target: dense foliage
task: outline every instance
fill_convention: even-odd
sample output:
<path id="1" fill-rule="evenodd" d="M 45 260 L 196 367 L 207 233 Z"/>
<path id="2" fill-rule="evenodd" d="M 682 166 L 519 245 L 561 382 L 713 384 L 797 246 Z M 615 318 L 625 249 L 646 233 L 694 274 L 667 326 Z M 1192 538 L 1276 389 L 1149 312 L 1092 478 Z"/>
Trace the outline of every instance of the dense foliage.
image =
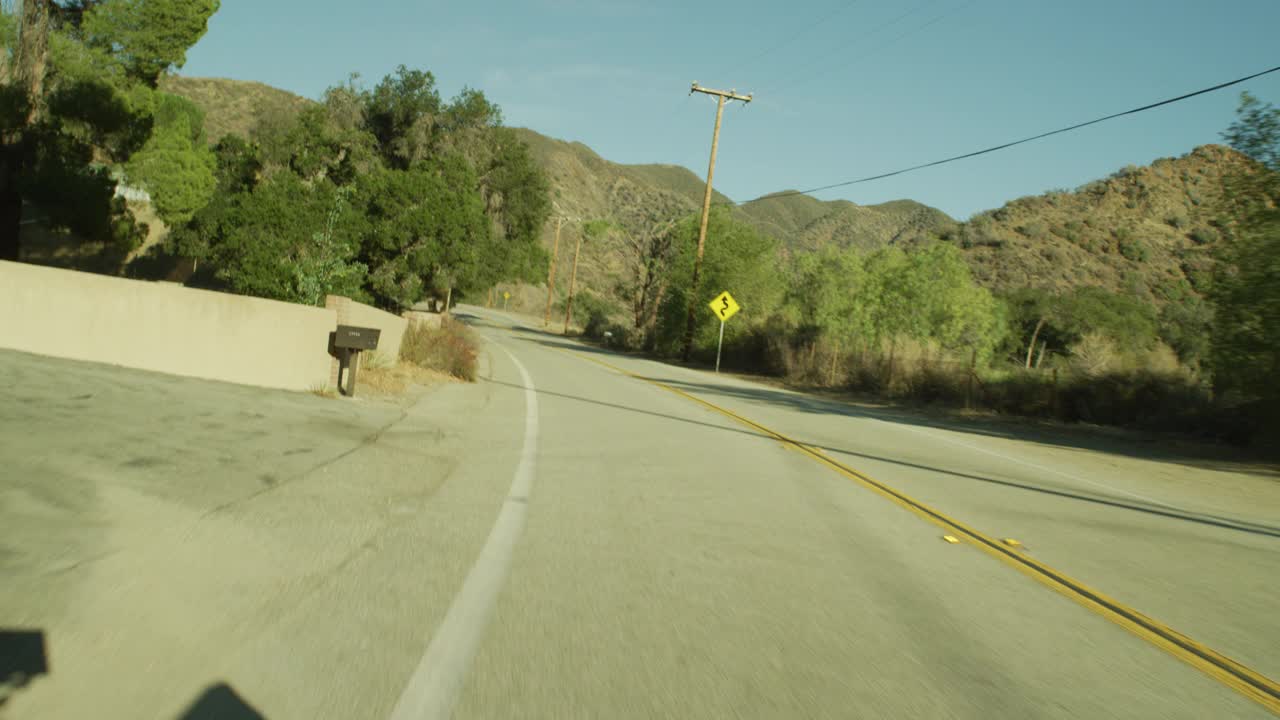
<path id="1" fill-rule="evenodd" d="M 352 83 L 330 89 L 321 105 L 306 110 L 292 123 L 268 125 L 250 141 L 230 135 L 216 147 L 218 196 L 174 234 L 173 250 L 205 262 L 205 279 L 244 293 L 313 304 L 330 292 L 368 300 L 391 310 L 405 309 L 432 293 L 475 291 L 509 279 L 531 280 L 544 270 L 546 259 L 537 237 L 550 209 L 548 184 L 525 147 L 500 126 L 500 112 L 478 92 L 467 89 L 451 102 L 441 101 L 432 74 L 402 67 L 369 90 Z"/>
<path id="2" fill-rule="evenodd" d="M 5 44 L 1 93 L 6 100 L 0 127 L 5 143 L 0 174 L 6 257 L 16 257 L 21 208 L 32 207 L 46 217 L 49 231 L 117 247 L 121 257 L 136 248 L 146 233 L 117 191 L 119 184 L 148 194 L 155 213 L 170 230 L 167 252 L 196 261 L 197 282 L 242 293 L 315 305 L 331 292 L 364 299 L 393 310 L 409 307 L 429 294 L 482 289 L 502 280 L 532 280 L 542 273 L 547 259 L 537 240 L 550 208 L 548 183 L 523 143 L 501 124 L 501 112 L 481 93 L 467 88 L 451 101 L 441 99 L 432 73 L 402 66 L 371 88 L 361 87 L 354 77 L 296 116 L 263 117 L 252 137 L 226 136 L 210 148 L 201 111 L 190 100 L 156 90 L 165 72 L 183 65 L 187 50 L 202 36 L 219 0 L 67 0 L 49 6 L 47 48 L 33 67 L 47 68 L 36 83 L 15 69 L 18 18 L 0 13 L 0 37 Z"/>
<path id="3" fill-rule="evenodd" d="M 863 390 L 906 399 L 981 405 L 1004 412 L 1198 432 L 1233 440 L 1263 442 L 1278 421 L 1280 352 L 1280 112 L 1245 95 L 1237 122 L 1223 136 L 1255 161 L 1224 184 L 1221 204 L 1204 210 L 1215 232 L 1187 234 L 1217 262 L 1195 275 L 1196 283 L 1170 281 L 1151 290 L 1136 284 L 1124 291 L 1096 284 L 1056 290 L 1050 283 L 991 292 L 975 281 L 963 251 L 963 233 L 942 233 L 931 242 L 881 246 L 871 251 L 829 243 L 807 250 L 789 250 L 722 207 L 711 213 L 699 298 L 695 298 L 695 357 L 705 362 L 714 358 L 720 326 L 704 305 L 723 290 L 730 290 L 744 310 L 726 325 L 724 364 L 726 368 L 780 374 L 798 383 Z M 607 287 L 582 291 L 579 301 L 587 335 L 676 357 L 683 338 L 698 223 L 696 214 L 665 224 L 648 215 L 611 217 L 609 235 L 620 259 L 607 276 Z M 1136 241 L 1127 230 L 1117 234 L 1118 241 Z M 1179 215 L 1168 222 L 1191 229 Z"/>
<path id="4" fill-rule="evenodd" d="M 24 49 L 16 47 L 18 18 L 0 14 L 0 36 L 5 44 L 0 68 L 0 93 L 5 111 L 0 122 L 0 256 L 19 257 L 18 230 L 25 207 L 44 217 L 50 230 L 72 233 L 84 240 L 114 243 L 122 252 L 135 248 L 143 233 L 114 191 L 120 179 L 150 192 L 161 219 L 171 223 L 184 222 L 208 200 L 213 188 L 213 159 L 203 141 L 201 113 L 190 102 L 155 90 L 159 76 L 170 68 L 182 67 L 187 49 L 205 33 L 209 17 L 218 9 L 218 0 L 67 0 L 45 6 L 23 43 Z"/>
<path id="5" fill-rule="evenodd" d="M 1212 349 L 1215 385 L 1220 392 L 1243 405 L 1241 410 L 1266 427 L 1272 439 L 1280 437 L 1280 316 L 1280 110 L 1245 93 L 1235 123 L 1223 134 L 1226 140 L 1256 163 L 1231 181 L 1232 210 L 1238 219 L 1219 247 L 1211 292 L 1217 312 L 1212 327 Z"/>

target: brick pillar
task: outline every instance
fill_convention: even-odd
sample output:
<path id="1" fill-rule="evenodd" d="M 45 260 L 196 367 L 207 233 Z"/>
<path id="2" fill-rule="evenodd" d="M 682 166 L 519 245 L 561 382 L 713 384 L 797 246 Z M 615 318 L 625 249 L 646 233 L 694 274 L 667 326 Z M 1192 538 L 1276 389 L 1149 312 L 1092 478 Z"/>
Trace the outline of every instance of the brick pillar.
<path id="1" fill-rule="evenodd" d="M 327 295 L 325 299 L 325 309 L 335 310 L 337 317 L 337 324 L 348 324 L 350 317 L 350 308 L 351 300 L 343 296 Z M 338 389 L 339 372 L 340 366 L 337 358 L 331 358 L 331 368 L 329 380 L 329 388 L 336 390 Z"/>

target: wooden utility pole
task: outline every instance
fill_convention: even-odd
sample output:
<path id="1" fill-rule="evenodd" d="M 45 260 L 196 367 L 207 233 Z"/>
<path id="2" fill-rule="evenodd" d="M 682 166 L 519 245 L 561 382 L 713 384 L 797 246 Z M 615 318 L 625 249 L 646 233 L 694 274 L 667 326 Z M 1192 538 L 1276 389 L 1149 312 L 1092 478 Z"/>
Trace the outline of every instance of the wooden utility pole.
<path id="1" fill-rule="evenodd" d="M 557 215 L 557 222 L 552 256 L 549 269 L 547 297 L 546 308 L 544 316 L 544 327 L 548 327 L 554 293 L 554 289 L 556 265 L 558 258 L 558 248 L 563 220 L 563 217 Z"/>
<path id="2" fill-rule="evenodd" d="M 584 231 L 580 231 L 578 234 L 571 275 L 571 279 L 567 301 L 564 330 L 564 334 L 568 334 L 570 324 L 572 315 L 572 307 L 575 288 L 579 257 Z"/>
<path id="3" fill-rule="evenodd" d="M 700 302 L 698 295 L 701 265 L 703 259 L 708 221 L 713 188 L 713 178 L 718 148 L 718 139 L 726 100 L 737 100 L 746 103 L 751 102 L 753 95 L 742 96 L 733 91 L 725 91 L 703 88 L 694 81 L 690 93 L 698 92 L 718 97 L 718 102 L 708 172 L 692 279 L 689 295 L 686 330 L 684 340 L 682 356 L 686 362 L 690 359 L 692 348 L 696 309 Z"/>

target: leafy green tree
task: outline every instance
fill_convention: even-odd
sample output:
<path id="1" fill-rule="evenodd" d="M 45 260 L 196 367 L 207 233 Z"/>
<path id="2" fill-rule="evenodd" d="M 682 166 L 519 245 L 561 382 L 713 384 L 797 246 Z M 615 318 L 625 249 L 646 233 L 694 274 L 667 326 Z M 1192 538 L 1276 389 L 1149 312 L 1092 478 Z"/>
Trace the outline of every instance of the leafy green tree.
<path id="1" fill-rule="evenodd" d="M 388 75 L 370 92 L 365 95 L 365 123 L 376 140 L 378 150 L 389 167 L 403 170 L 424 159 L 430 154 L 436 135 L 442 105 L 433 74 L 401 65 L 393 75 Z"/>
<path id="2" fill-rule="evenodd" d="M 218 192 L 232 194 L 252 189 L 259 180 L 264 168 L 259 147 L 234 134 L 228 134 L 213 147 L 215 162 L 215 175 Z"/>
<path id="3" fill-rule="evenodd" d="M 863 255 L 854 248 L 841 249 L 833 245 L 826 245 L 815 251 L 797 256 L 792 262 L 790 291 L 787 302 L 803 328 L 810 330 L 812 335 L 825 337 L 835 346 L 836 352 L 832 353 L 828 380 L 834 382 L 840 350 L 856 345 L 870 344 L 873 335 L 871 305 L 867 296 L 868 278 Z M 811 358 L 816 356 L 817 344 L 815 336 L 810 346 Z"/>
<path id="4" fill-rule="evenodd" d="M 215 175 L 216 159 L 204 139 L 202 112 L 187 99 L 158 92 L 159 98 L 152 135 L 143 147 L 131 157 L 125 168 L 128 180 L 147 189 L 161 218 L 171 226 L 186 222 L 209 202 L 218 181 Z"/>
<path id="5" fill-rule="evenodd" d="M 895 246 L 881 248 L 867 256 L 865 290 L 871 337 L 877 342 L 885 338 L 895 345 L 899 337 L 935 342 L 952 349 L 976 349 L 985 357 L 997 342 L 1002 331 L 997 303 L 990 293 L 973 282 L 967 266 L 955 246 L 936 242 L 908 254 Z"/>
<path id="6" fill-rule="evenodd" d="M 476 182 L 472 169 L 458 156 L 450 156 L 406 171 L 381 170 L 362 177 L 359 182 L 360 194 L 368 200 L 364 210 L 370 227 L 361 244 L 361 259 L 369 268 L 369 289 L 379 304 L 392 309 L 408 308 L 420 300 L 436 283 L 432 275 L 440 268 L 448 268 L 454 273 L 459 287 L 475 287 L 486 273 L 485 264 L 497 258 L 488 253 L 491 228 L 478 195 L 474 190 Z"/>
<path id="7" fill-rule="evenodd" d="M 24 206 L 35 206 L 53 227 L 67 229 L 87 239 L 113 241 L 126 246 L 136 242 L 138 231 L 123 204 L 113 199 L 115 172 L 151 139 L 153 127 L 170 127 L 151 149 L 144 173 L 162 186 L 165 179 L 177 184 L 152 191 L 163 196 L 175 217 L 185 216 L 209 186 L 208 177 L 192 181 L 207 164 L 201 157 L 182 154 L 177 145 L 180 122 L 157 121 L 155 114 L 172 106 L 153 90 L 161 72 L 185 61 L 185 51 L 204 34 L 208 19 L 218 8 L 217 0 L 78 0 L 55 3 L 26 2 L 22 47 L 10 63 L 0 64 L 0 124 L 0 257 L 15 259 L 20 255 L 19 232 Z M 10 17 L 3 25 L 12 28 L 16 22 Z"/>
<path id="8" fill-rule="evenodd" d="M 1154 306 L 1132 297 L 1111 292 L 1099 287 L 1081 287 L 1066 296 L 1063 300 L 1061 323 L 1064 333 L 1072 343 L 1091 333 L 1098 333 L 1131 350 L 1148 349 L 1158 336 L 1158 324 Z"/>
<path id="9" fill-rule="evenodd" d="M 696 298 L 694 346 L 703 355 L 714 354 L 720 325 L 709 309 L 701 308 L 723 291 L 729 290 L 742 306 L 742 311 L 726 327 L 726 342 L 761 325 L 780 308 L 784 293 L 784 276 L 778 272 L 779 256 L 776 241 L 751 227 L 736 220 L 724 208 L 715 208 L 710 215 L 702 271 L 701 292 L 704 297 Z M 654 346 L 665 355 L 678 352 L 684 333 L 697 238 L 699 217 L 690 215 L 677 228 L 677 253 L 669 268 L 668 291 L 663 303 Z"/>
<path id="10" fill-rule="evenodd" d="M 1213 335 L 1213 360 L 1215 383 L 1219 390 L 1247 396 L 1266 397 L 1272 402 L 1280 401 L 1277 379 L 1280 375 L 1280 212 L 1273 210 L 1253 216 L 1230 243 L 1225 243 L 1220 252 L 1211 295 L 1216 307 Z"/>
<path id="11" fill-rule="evenodd" d="M 1211 305 L 1197 296 L 1191 295 L 1184 298 L 1168 302 L 1161 310 L 1158 318 L 1160 339 L 1175 351 L 1182 363 L 1191 367 L 1198 367 L 1209 357 L 1211 344 L 1210 340 L 1213 324 L 1213 311 Z"/>
<path id="12" fill-rule="evenodd" d="M 359 88 L 356 77 L 327 91 L 324 100 L 290 121 L 260 124 L 252 142 L 228 136 L 213 151 L 217 193 L 173 239 L 174 250 L 206 263 L 217 281 L 239 292 L 308 302 L 342 285 L 361 288 L 344 294 L 368 298 L 391 311 L 410 307 L 431 291 L 467 293 L 510 279 L 536 280 L 545 272 L 547 257 L 538 240 L 550 208 L 548 182 L 522 141 L 499 125 L 500 111 L 477 91 L 466 90 L 448 104 L 441 104 L 431 73 L 401 67 L 371 90 Z M 268 209 L 288 204 L 278 215 L 290 228 L 279 231 Z M 342 207 L 341 219 L 332 221 L 333 207 Z"/>
<path id="13" fill-rule="evenodd" d="M 203 209 L 175 242 L 194 257 L 208 259 L 217 280 L 233 292 L 300 303 L 319 304 L 325 294 L 339 294 L 358 299 L 368 299 L 362 288 L 366 269 L 356 256 L 367 226 L 362 212 L 347 211 L 348 206 L 357 204 L 351 192 L 324 181 L 307 184 L 291 173 L 278 173 L 249 191 L 230 196 Z"/>
<path id="14" fill-rule="evenodd" d="M 1222 133 L 1223 139 L 1232 147 L 1258 163 L 1274 171 L 1280 171 L 1280 109 L 1269 103 L 1265 103 L 1246 91 L 1241 96 L 1241 100 L 1237 110 L 1237 118 L 1227 130 Z"/>
<path id="15" fill-rule="evenodd" d="M 1006 349 L 1029 369 L 1032 365 L 1036 349 L 1042 344 L 1065 348 L 1068 343 L 1061 335 L 1061 299 L 1058 295 L 1039 288 L 1017 288 L 1003 294 L 1000 299 L 1005 307 L 1007 324 Z"/>
<path id="16" fill-rule="evenodd" d="M 1066 293 L 1054 293 L 1038 289 L 1024 288 L 1006 293 L 1002 298 L 1007 314 L 1005 323 L 1010 339 L 1017 338 L 1018 342 L 1010 350 L 1030 368 L 1037 348 L 1063 351 L 1079 342 L 1087 335 L 1094 334 L 1130 351 L 1148 349 L 1161 335 L 1161 325 L 1154 306 L 1130 296 L 1118 294 L 1099 287 L 1082 287 Z M 1194 344 L 1190 338 L 1180 337 L 1179 341 L 1189 352 Z M 1171 327 L 1166 331 L 1171 338 L 1191 326 L 1178 330 Z M 1170 322 L 1175 322 L 1171 313 Z M 1189 317 L 1180 320 L 1191 321 Z"/>
<path id="17" fill-rule="evenodd" d="M 131 78 L 154 88 L 162 74 L 170 68 L 181 68 L 185 63 L 187 50 L 206 33 L 208 20 L 219 8 L 220 0 L 107 0 L 94 6 L 84 14 L 82 24 L 73 31 L 87 46 L 100 51 L 109 63 L 109 71 L 119 70 Z"/>
<path id="18" fill-rule="evenodd" d="M 1235 121 L 1223 135 L 1232 146 L 1247 155 L 1254 163 L 1232 178 L 1231 208 L 1239 219 L 1218 247 L 1210 296 L 1216 306 L 1212 337 L 1212 354 L 1215 388 L 1222 394 L 1239 399 L 1264 402 L 1273 430 L 1280 422 L 1280 340 L 1280 148 L 1280 110 L 1244 94 Z"/>

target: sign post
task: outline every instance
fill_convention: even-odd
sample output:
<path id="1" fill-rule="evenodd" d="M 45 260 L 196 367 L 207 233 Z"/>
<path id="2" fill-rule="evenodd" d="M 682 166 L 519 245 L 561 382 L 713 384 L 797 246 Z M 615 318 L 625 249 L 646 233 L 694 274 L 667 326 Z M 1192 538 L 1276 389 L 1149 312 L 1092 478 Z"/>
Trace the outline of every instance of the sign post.
<path id="1" fill-rule="evenodd" d="M 724 291 L 708 305 L 720 321 L 720 329 L 716 360 L 715 371 L 718 375 L 720 369 L 721 357 L 725 325 L 728 319 L 735 315 L 741 308 L 728 291 Z"/>
<path id="2" fill-rule="evenodd" d="M 721 354 L 723 343 L 725 321 L 722 320 L 720 324 L 719 339 L 718 343 L 716 360 L 715 371 L 718 374 L 720 370 Z"/>
<path id="3" fill-rule="evenodd" d="M 503 296 L 504 303 L 503 306 L 503 310 L 506 311 L 508 306 L 508 302 L 511 295 L 509 291 L 504 291 Z"/>

